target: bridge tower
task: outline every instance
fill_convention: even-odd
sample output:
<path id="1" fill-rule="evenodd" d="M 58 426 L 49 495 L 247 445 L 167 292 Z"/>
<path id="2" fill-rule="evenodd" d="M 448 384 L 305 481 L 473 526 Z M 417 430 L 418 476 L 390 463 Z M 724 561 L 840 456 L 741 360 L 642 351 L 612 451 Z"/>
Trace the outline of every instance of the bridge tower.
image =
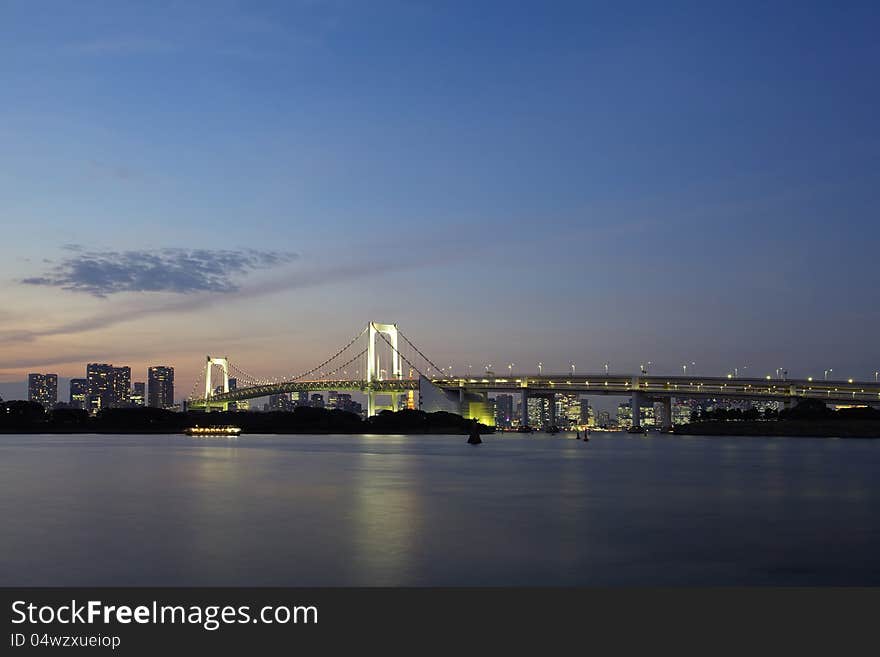
<path id="1" fill-rule="evenodd" d="M 228 357 L 216 358 L 209 355 L 206 357 L 205 380 L 205 396 L 206 404 L 205 408 L 206 412 L 210 410 L 210 398 L 214 395 L 214 391 L 212 383 L 212 370 L 215 365 L 221 367 L 223 374 L 223 393 L 229 392 L 229 374 Z M 223 405 L 223 410 L 228 410 L 228 403 L 224 401 Z"/>
<path id="2" fill-rule="evenodd" d="M 391 378 L 397 380 L 402 378 L 401 357 L 398 348 L 398 329 L 396 324 L 383 324 L 372 322 L 368 323 L 368 345 L 366 379 L 368 389 L 367 393 L 368 401 L 368 416 L 374 416 L 377 411 L 376 398 L 379 393 L 372 390 L 372 382 L 383 380 L 381 364 L 376 346 L 376 340 L 380 333 L 386 337 L 391 346 Z M 399 393 L 393 392 L 391 393 L 381 393 L 391 397 L 391 410 L 396 410 Z"/>

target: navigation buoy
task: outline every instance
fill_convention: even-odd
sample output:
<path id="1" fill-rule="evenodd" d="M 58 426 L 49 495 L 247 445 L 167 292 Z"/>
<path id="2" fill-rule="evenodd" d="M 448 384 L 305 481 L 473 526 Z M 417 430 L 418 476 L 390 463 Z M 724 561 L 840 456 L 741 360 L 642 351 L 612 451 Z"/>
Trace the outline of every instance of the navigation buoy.
<path id="1" fill-rule="evenodd" d="M 472 445 L 481 444 L 482 442 L 480 435 L 478 430 L 476 421 L 473 421 L 472 424 L 469 437 L 467 442 Z"/>

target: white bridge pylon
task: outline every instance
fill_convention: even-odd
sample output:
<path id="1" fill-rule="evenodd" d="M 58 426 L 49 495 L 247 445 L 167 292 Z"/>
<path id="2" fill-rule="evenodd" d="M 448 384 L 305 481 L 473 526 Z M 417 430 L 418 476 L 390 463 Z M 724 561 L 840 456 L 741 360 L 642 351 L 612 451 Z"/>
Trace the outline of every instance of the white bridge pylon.
<path id="1" fill-rule="evenodd" d="M 380 382 L 399 381 L 404 378 L 402 363 L 405 359 L 399 351 L 401 337 L 408 342 L 405 336 L 401 336 L 397 324 L 385 324 L 370 321 L 358 336 L 332 358 L 318 368 L 321 368 L 351 347 L 366 334 L 368 342 L 366 349 L 347 363 L 363 357 L 366 350 L 365 376 L 359 383 L 360 390 L 367 396 L 369 416 L 375 415 L 378 411 L 386 409 L 396 410 L 400 396 L 407 393 L 400 390 L 388 390 L 388 384 L 378 385 Z M 213 357 L 208 355 L 205 362 L 204 379 L 204 406 L 206 411 L 210 411 L 212 407 L 227 409 L 229 402 L 224 397 L 222 401 L 216 399 L 217 393 L 230 393 L 229 382 L 230 363 L 227 357 Z M 214 367 L 222 368 L 222 390 L 214 388 Z M 298 381 L 315 384 L 315 381 L 306 381 L 304 377 L 317 371 L 317 367 L 304 374 L 289 380 L 288 384 Z M 377 397 L 390 398 L 390 405 L 377 404 Z M 252 381 L 251 384 L 270 387 L 271 381 Z M 342 368 L 335 368 L 334 373 Z"/>
<path id="2" fill-rule="evenodd" d="M 379 334 L 386 336 L 391 348 L 391 379 L 398 380 L 402 378 L 401 357 L 398 348 L 398 329 L 396 324 L 383 324 L 371 322 L 368 325 L 367 369 L 366 376 L 367 383 L 383 380 L 381 363 L 379 357 L 379 353 L 376 348 L 376 340 Z M 368 416 L 373 416 L 380 410 L 376 403 L 377 393 L 369 389 L 367 393 L 368 408 L 367 412 Z M 398 393 L 383 393 L 390 397 L 391 402 L 389 410 L 396 410 Z"/>
<path id="3" fill-rule="evenodd" d="M 219 358 L 208 355 L 206 358 L 205 381 L 205 399 L 208 400 L 214 395 L 214 391 L 212 383 L 212 371 L 214 366 L 221 367 L 223 374 L 223 393 L 229 393 L 229 372 L 228 357 Z M 226 404 L 224 404 L 224 409 L 226 408 Z"/>
<path id="4" fill-rule="evenodd" d="M 368 326 L 369 333 L 368 340 L 367 369 L 367 382 L 382 380 L 382 370 L 376 345 L 377 334 L 383 334 L 388 336 L 391 347 L 391 371 L 392 379 L 402 379 L 401 357 L 398 348 L 398 329 L 396 324 L 382 324 L 370 322 Z"/>

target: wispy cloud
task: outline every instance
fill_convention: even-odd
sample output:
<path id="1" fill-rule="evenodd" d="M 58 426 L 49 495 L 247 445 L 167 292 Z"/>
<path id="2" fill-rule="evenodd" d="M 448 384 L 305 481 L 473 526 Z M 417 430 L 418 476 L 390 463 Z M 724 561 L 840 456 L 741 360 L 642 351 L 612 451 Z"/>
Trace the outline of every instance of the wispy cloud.
<path id="1" fill-rule="evenodd" d="M 59 325 L 35 330 L 20 329 L 0 332 L 0 344 L 30 342 L 43 337 L 75 335 L 109 327 L 154 315 L 192 312 L 237 299 L 251 299 L 283 292 L 362 280 L 372 277 L 450 263 L 450 258 L 431 258 L 419 257 L 413 254 L 409 259 L 401 258 L 394 262 L 358 262 L 327 267 L 309 267 L 277 277 L 269 281 L 245 286 L 228 293 L 205 292 L 197 294 L 145 303 L 141 301 L 123 304 L 115 304 L 112 309 Z M 456 257 L 467 257 L 464 253 Z"/>
<path id="2" fill-rule="evenodd" d="M 172 53 L 178 50 L 177 45 L 169 41 L 154 38 L 138 36 L 115 36 L 68 44 L 65 49 L 68 53 L 80 55 L 125 55 L 148 54 L 161 54 Z"/>
<path id="3" fill-rule="evenodd" d="M 239 288 L 233 278 L 257 270 L 289 263 L 296 258 L 296 254 L 280 252 L 249 250 L 203 250 L 165 249 L 154 251 L 88 252 L 69 249 L 74 254 L 63 260 L 41 276 L 25 278 L 21 282 L 28 285 L 55 287 L 102 297 L 122 292 L 168 292 L 182 294 L 198 292 L 232 293 Z"/>

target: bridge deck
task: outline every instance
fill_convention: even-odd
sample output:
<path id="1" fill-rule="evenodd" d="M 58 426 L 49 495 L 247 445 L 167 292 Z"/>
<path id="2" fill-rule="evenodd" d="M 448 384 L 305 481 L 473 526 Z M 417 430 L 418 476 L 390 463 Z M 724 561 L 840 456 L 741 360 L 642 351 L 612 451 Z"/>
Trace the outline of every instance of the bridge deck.
<path id="1" fill-rule="evenodd" d="M 628 396 L 637 390 L 647 397 L 711 398 L 720 397 L 777 400 L 796 398 L 813 398 L 835 403 L 880 403 L 880 383 L 849 381 L 816 381 L 808 379 L 781 380 L 775 379 L 641 375 L 635 377 L 618 374 L 587 374 L 578 376 L 562 375 L 514 375 L 506 377 L 460 378 L 431 378 L 432 384 L 447 390 L 457 390 L 463 387 L 473 392 L 520 392 L 524 389 L 533 394 L 567 393 Z M 365 392 L 405 392 L 419 389 L 419 379 L 399 379 L 369 382 L 362 380 L 326 380 L 271 383 L 234 390 L 209 398 L 212 405 L 285 393 L 335 390 Z M 204 398 L 191 401 L 193 407 L 205 407 Z"/>

